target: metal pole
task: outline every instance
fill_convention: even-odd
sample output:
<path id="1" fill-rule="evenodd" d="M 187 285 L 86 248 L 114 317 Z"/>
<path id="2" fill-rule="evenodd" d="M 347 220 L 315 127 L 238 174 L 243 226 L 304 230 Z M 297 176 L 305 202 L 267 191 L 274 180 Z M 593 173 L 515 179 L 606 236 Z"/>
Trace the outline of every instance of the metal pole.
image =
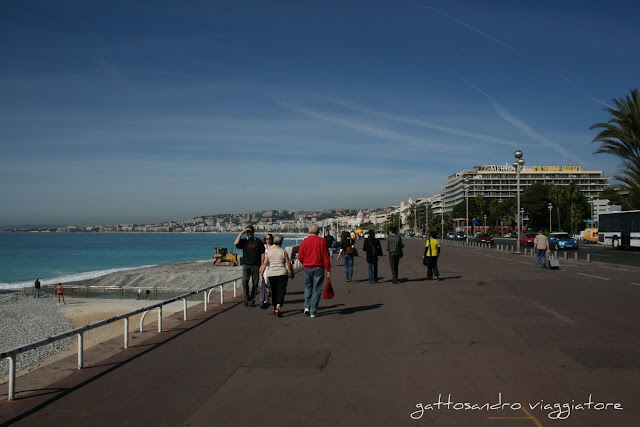
<path id="1" fill-rule="evenodd" d="M 8 381 L 9 385 L 8 394 L 8 400 L 14 400 L 15 396 L 15 390 L 16 368 L 16 355 L 10 355 L 9 358 L 9 377 Z"/>
<path id="2" fill-rule="evenodd" d="M 519 150 L 515 150 L 514 157 L 516 158 L 516 162 L 513 163 L 516 169 L 517 183 L 517 223 L 516 246 L 516 251 L 520 253 L 520 235 L 521 231 L 520 212 L 520 170 L 524 163 L 524 159 L 522 159 L 523 152 Z"/>
<path id="3" fill-rule="evenodd" d="M 77 334 L 78 342 L 78 369 L 82 369 L 83 367 L 83 334 L 84 333 L 80 332 Z"/>
<path id="4" fill-rule="evenodd" d="M 465 230 L 466 242 L 468 245 L 469 241 L 469 235 L 468 237 L 469 231 L 469 214 L 468 199 L 468 195 L 469 185 L 465 183 L 464 190 L 465 188 L 466 209 L 465 226 Z M 466 178 L 464 182 L 467 182 Z"/>

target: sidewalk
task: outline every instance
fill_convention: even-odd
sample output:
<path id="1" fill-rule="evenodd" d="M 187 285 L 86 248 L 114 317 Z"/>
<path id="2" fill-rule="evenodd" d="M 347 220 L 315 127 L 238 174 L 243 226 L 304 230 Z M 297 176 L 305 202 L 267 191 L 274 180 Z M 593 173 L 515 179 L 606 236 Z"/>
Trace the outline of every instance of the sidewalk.
<path id="1" fill-rule="evenodd" d="M 322 301 L 315 319 L 303 315 L 303 273 L 290 281 L 282 319 L 274 316 L 270 310 L 242 307 L 241 298 L 203 314 L 191 309 L 189 322 L 176 321 L 171 329 L 102 361 L 98 361 L 30 395 L 21 390 L 16 401 L 0 403 L 0 423 L 14 422 L 18 425 L 221 425 L 415 425 L 411 415 L 419 405 L 452 395 L 460 401 L 492 404 L 501 399 L 536 402 L 570 396 L 569 391 L 587 390 L 597 381 L 599 395 L 612 400 L 637 395 L 639 386 L 626 373 L 599 375 L 575 364 L 543 340 L 523 339 L 516 327 L 533 323 L 538 327 L 557 327 L 555 318 L 517 306 L 523 302 L 496 287 L 486 286 L 487 282 L 510 283 L 516 271 L 524 271 L 520 263 L 498 268 L 501 261 L 477 255 L 465 248 L 444 245 L 440 268 L 442 281 L 425 281 L 426 269 L 420 262 L 424 240 L 408 239 L 400 267 L 401 284 L 392 285 L 387 256 L 379 261 L 381 283 L 369 284 L 365 257 L 356 257 L 354 282 L 345 283 L 343 263 L 333 259 L 332 280 L 336 299 Z M 488 412 L 445 409 L 425 411 L 419 423 L 434 425 L 454 425 L 525 426 L 547 421 L 546 413 L 507 409 Z M 634 420 L 631 409 L 620 413 L 576 414 L 562 426 L 583 425 L 587 421 L 602 425 Z M 519 282 L 539 280 L 536 271 L 527 267 Z"/>

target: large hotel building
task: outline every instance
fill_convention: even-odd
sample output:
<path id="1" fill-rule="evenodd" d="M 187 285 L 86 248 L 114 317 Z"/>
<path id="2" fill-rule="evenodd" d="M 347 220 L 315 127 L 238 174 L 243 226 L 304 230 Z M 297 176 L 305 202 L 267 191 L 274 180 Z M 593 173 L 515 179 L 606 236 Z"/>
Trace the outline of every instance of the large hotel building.
<path id="1" fill-rule="evenodd" d="M 481 195 L 486 198 L 500 199 L 515 198 L 517 194 L 517 179 L 515 167 L 506 163 L 505 165 L 483 165 L 474 167 L 473 169 L 450 175 L 444 187 L 443 193 L 435 195 L 430 199 L 433 213 L 451 212 L 454 206 L 465 200 L 465 185 L 468 185 L 468 197 L 472 198 Z M 556 166 L 545 165 L 543 166 L 524 166 L 520 172 L 520 188 L 522 193 L 524 188 L 535 184 L 560 185 L 564 186 L 575 183 L 587 199 L 596 197 L 609 186 L 609 178 L 604 176 L 602 171 L 584 171 L 581 166 L 570 165 Z"/>

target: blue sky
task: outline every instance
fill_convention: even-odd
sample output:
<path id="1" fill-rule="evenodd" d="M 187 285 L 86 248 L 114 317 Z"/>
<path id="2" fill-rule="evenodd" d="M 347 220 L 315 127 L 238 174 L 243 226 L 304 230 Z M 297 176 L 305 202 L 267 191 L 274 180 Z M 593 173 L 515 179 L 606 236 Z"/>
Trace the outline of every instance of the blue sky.
<path id="1" fill-rule="evenodd" d="M 640 32 L 636 22 L 640 9 L 638 1 L 553 2 L 388 0 L 338 1 L 24 1 L 0 3 L 0 201 L 0 224 L 96 224 L 145 223 L 225 212 L 246 212 L 274 209 L 368 208 L 395 205 L 400 201 L 440 193 L 448 175 L 477 165 L 512 163 L 514 150 L 521 148 L 527 165 L 577 165 L 615 175 L 618 159 L 594 153 L 592 124 L 609 120 L 603 109 L 638 86 Z"/>

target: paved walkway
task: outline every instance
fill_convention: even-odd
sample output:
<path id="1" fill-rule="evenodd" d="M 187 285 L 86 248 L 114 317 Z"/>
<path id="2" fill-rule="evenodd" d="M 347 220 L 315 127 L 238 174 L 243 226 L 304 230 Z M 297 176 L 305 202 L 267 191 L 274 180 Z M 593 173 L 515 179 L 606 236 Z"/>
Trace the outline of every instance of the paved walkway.
<path id="1" fill-rule="evenodd" d="M 272 316 L 271 311 L 244 307 L 239 298 L 204 314 L 190 310 L 190 321 L 175 320 L 169 330 L 104 360 L 94 354 L 83 371 L 72 371 L 73 361 L 18 378 L 18 400 L 0 404 L 0 422 L 21 425 L 194 425 L 415 425 L 531 426 L 558 423 L 565 425 L 638 425 L 640 417 L 638 402 L 640 363 L 640 343 L 631 338 L 638 329 L 616 329 L 612 337 L 631 346 L 631 355 L 617 366 L 606 357 L 559 351 L 559 342 L 571 342 L 572 348 L 594 348 L 593 335 L 598 326 L 587 324 L 588 316 L 567 318 L 545 299 L 569 280 L 573 266 L 560 271 L 536 270 L 533 257 L 452 245 L 443 245 L 440 282 L 424 280 L 427 269 L 420 264 L 424 240 L 406 239 L 406 251 L 400 267 L 401 284 L 392 285 L 387 256 L 380 260 L 381 283 L 369 285 L 365 257 L 356 258 L 354 282 L 345 282 L 342 261 L 333 261 L 334 300 L 323 300 L 316 319 L 303 316 L 303 274 L 290 281 L 283 319 Z M 543 409 L 544 404 L 587 400 L 590 394 L 599 402 L 621 403 L 623 410 L 575 410 L 563 422 L 550 419 L 552 408 Z M 60 372 L 68 375 L 44 388 L 25 390 L 28 386 Z M 449 398 L 460 407 L 436 405 L 440 397 L 446 404 Z M 640 290 L 624 288 L 630 300 Z"/>

